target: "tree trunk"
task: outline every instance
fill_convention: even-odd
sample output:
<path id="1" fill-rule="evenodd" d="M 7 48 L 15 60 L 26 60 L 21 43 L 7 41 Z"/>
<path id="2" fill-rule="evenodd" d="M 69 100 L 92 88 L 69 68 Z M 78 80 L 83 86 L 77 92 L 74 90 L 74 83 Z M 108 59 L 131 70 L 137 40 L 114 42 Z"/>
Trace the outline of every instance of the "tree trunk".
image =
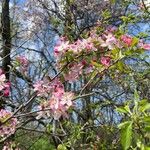
<path id="1" fill-rule="evenodd" d="M 10 23 L 9 8 L 9 0 L 3 0 L 2 3 L 2 13 L 1 17 L 2 33 L 2 55 L 3 59 L 2 62 L 2 67 L 5 73 L 7 80 L 9 80 L 10 63 L 10 59 L 11 45 L 11 38 Z"/>

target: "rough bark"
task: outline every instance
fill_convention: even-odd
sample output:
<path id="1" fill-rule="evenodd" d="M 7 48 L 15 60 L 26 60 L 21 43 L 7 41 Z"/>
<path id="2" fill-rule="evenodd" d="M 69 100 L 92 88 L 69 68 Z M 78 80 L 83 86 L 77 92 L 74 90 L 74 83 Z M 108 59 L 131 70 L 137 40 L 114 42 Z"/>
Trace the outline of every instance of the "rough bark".
<path id="1" fill-rule="evenodd" d="M 3 0 L 2 3 L 2 13 L 1 17 L 2 33 L 2 57 L 3 55 L 2 63 L 2 67 L 5 73 L 7 80 L 9 80 L 10 63 L 10 59 L 11 45 L 11 36 L 10 23 L 9 8 L 9 0 Z"/>

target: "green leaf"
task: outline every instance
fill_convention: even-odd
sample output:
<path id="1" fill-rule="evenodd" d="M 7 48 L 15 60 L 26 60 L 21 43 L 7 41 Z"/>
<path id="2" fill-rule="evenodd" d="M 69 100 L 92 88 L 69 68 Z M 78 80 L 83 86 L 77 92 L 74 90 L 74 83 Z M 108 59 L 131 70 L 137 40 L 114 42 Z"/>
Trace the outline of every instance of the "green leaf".
<path id="1" fill-rule="evenodd" d="M 122 53 L 122 51 L 120 50 L 118 55 L 118 59 L 122 59 L 124 56 Z"/>
<path id="2" fill-rule="evenodd" d="M 134 99 L 135 101 L 139 101 L 140 100 L 139 95 L 136 89 L 134 92 Z"/>
<path id="3" fill-rule="evenodd" d="M 150 150 L 150 147 L 145 146 L 145 150 Z"/>
<path id="4" fill-rule="evenodd" d="M 134 53 L 133 49 L 127 49 L 124 54 L 127 56 L 129 56 L 133 54 Z"/>
<path id="5" fill-rule="evenodd" d="M 119 49 L 114 49 L 111 51 L 111 55 L 114 60 L 117 60 L 118 58 Z"/>
<path id="6" fill-rule="evenodd" d="M 124 67 L 125 67 L 123 62 L 121 61 L 120 60 L 117 64 L 117 68 L 121 71 L 124 71 Z"/>
<path id="7" fill-rule="evenodd" d="M 67 150 L 66 146 L 62 144 L 59 144 L 57 148 L 57 150 Z"/>
<path id="8" fill-rule="evenodd" d="M 127 112 L 131 114 L 130 108 L 129 105 L 127 105 L 124 107 Z"/>
<path id="9" fill-rule="evenodd" d="M 150 109 L 150 103 L 149 103 L 145 105 L 144 105 L 141 110 L 143 112 Z"/>
<path id="10" fill-rule="evenodd" d="M 136 89 L 134 92 L 134 103 L 135 105 L 133 111 L 136 115 L 138 112 L 138 105 L 139 99 L 140 101 L 139 95 Z"/>
<path id="11" fill-rule="evenodd" d="M 143 118 L 144 122 L 149 123 L 150 123 L 150 116 L 147 116 Z"/>
<path id="12" fill-rule="evenodd" d="M 150 110 L 150 104 L 147 100 L 143 100 L 139 102 L 140 106 L 139 110 L 142 112 L 147 111 L 145 110 Z"/>
<path id="13" fill-rule="evenodd" d="M 111 0 L 109 1 L 113 4 L 115 4 L 116 0 Z"/>
<path id="14" fill-rule="evenodd" d="M 121 123 L 118 125 L 119 130 L 120 129 L 121 129 L 125 127 L 126 127 L 127 124 L 130 124 L 128 123 L 132 121 L 126 121 Z"/>
<path id="15" fill-rule="evenodd" d="M 100 64 L 96 62 L 92 61 L 91 60 L 92 65 L 93 65 L 97 68 L 101 68 L 104 67 Z"/>
<path id="16" fill-rule="evenodd" d="M 120 108 L 116 108 L 116 112 L 117 111 L 120 113 L 124 113 L 125 114 L 129 112 L 123 107 L 118 107 Z"/>
<path id="17" fill-rule="evenodd" d="M 132 46 L 136 45 L 139 41 L 139 39 L 135 37 L 133 37 L 131 46 Z"/>
<path id="18" fill-rule="evenodd" d="M 121 132 L 121 143 L 123 147 L 124 150 L 126 150 L 130 147 L 132 138 L 132 121 L 129 121 L 125 123 L 123 127 L 122 125 Z"/>
<path id="19" fill-rule="evenodd" d="M 145 129 L 146 132 L 150 132 L 150 126 L 146 126 Z"/>

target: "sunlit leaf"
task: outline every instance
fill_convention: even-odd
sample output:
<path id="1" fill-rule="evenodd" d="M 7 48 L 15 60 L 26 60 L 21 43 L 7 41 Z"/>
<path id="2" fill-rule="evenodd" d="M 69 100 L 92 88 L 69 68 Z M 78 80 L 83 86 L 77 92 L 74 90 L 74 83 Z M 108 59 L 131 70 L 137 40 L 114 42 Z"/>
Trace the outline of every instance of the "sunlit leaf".
<path id="1" fill-rule="evenodd" d="M 133 122 L 129 121 L 128 122 L 127 121 L 121 129 L 121 143 L 123 147 L 124 150 L 126 150 L 130 147 L 132 139 L 132 123 Z"/>
<path id="2" fill-rule="evenodd" d="M 67 150 L 66 146 L 62 144 L 59 144 L 57 148 L 57 150 Z"/>
<path id="3" fill-rule="evenodd" d="M 125 114 L 129 112 L 123 107 L 118 107 L 120 108 L 116 108 L 116 112 L 117 111 L 120 113 L 124 113 Z"/>

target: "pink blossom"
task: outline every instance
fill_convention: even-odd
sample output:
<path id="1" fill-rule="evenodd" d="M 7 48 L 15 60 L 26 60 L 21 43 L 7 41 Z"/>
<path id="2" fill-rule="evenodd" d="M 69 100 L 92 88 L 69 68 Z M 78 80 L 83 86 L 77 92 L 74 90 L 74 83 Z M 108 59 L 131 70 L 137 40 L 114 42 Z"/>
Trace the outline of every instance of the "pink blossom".
<path id="1" fill-rule="evenodd" d="M 61 96 L 61 93 L 65 92 L 64 91 L 64 87 L 62 83 L 60 82 L 58 78 L 54 79 L 54 80 L 50 82 L 48 81 L 43 81 L 45 80 L 41 81 L 38 81 L 33 85 L 34 89 L 34 91 L 36 91 L 38 96 L 46 97 L 47 96 L 51 93 L 53 92 L 55 95 L 56 96 Z"/>
<path id="2" fill-rule="evenodd" d="M 49 100 L 49 105 L 51 106 L 49 106 L 51 110 L 52 118 L 53 116 L 55 120 L 57 120 L 64 114 L 66 114 L 66 107 L 65 109 L 64 104 L 63 106 L 60 102 L 60 100 L 53 98 Z"/>
<path id="3" fill-rule="evenodd" d="M 3 137 L 7 135 L 10 135 L 14 133 L 16 129 L 17 123 L 18 123 L 16 118 L 12 118 L 5 123 L 3 125 L 3 121 L 4 123 L 12 114 L 12 113 L 6 110 L 2 109 L 0 111 L 0 123 L 1 121 L 2 125 L 0 125 L 0 136 Z"/>
<path id="4" fill-rule="evenodd" d="M 0 77 L 0 91 L 4 89 L 5 85 L 5 83 L 6 79 L 5 74 L 1 74 Z"/>
<path id="5" fill-rule="evenodd" d="M 78 44 L 77 46 L 75 42 L 74 44 L 70 44 L 69 49 L 71 50 L 75 53 L 79 53 L 80 52 L 78 46 Z"/>
<path id="6" fill-rule="evenodd" d="M 144 9 L 144 6 L 142 2 L 140 2 L 138 6 L 140 9 Z"/>
<path id="7" fill-rule="evenodd" d="M 46 102 L 40 104 L 39 109 L 42 111 L 38 112 L 37 120 L 38 119 L 42 117 L 48 117 L 52 116 L 55 120 L 58 120 L 61 116 L 66 117 L 68 117 L 67 112 L 67 111 L 73 104 L 72 99 L 73 101 L 74 94 L 70 92 L 65 92 L 60 96 L 62 97 L 58 96 L 57 96 L 53 93 L 52 92 L 52 96 L 50 100 Z"/>
<path id="8" fill-rule="evenodd" d="M 73 82 L 77 80 L 79 76 L 78 72 L 74 71 L 70 71 L 66 74 L 65 75 L 64 77 L 66 81 L 68 81 Z"/>
<path id="9" fill-rule="evenodd" d="M 117 31 L 117 27 L 113 26 L 108 26 L 107 30 L 106 28 L 106 33 L 110 33 L 111 32 L 112 33 L 116 31 Z"/>
<path id="10" fill-rule="evenodd" d="M 127 46 L 131 46 L 133 39 L 130 35 L 123 35 L 122 34 L 121 39 Z"/>
<path id="11" fill-rule="evenodd" d="M 1 68 L 0 71 L 0 75 L 4 74 L 4 72 Z"/>
<path id="12" fill-rule="evenodd" d="M 5 89 L 3 93 L 3 94 L 5 97 L 9 96 L 10 92 L 10 90 L 9 89 Z"/>
<path id="13" fill-rule="evenodd" d="M 59 99 L 55 97 L 52 98 L 49 102 L 51 110 L 51 112 L 55 120 L 58 120 L 61 116 L 68 117 L 67 112 L 67 111 L 73 104 L 72 99 L 73 101 L 74 94 L 70 92 L 65 92 L 62 97 L 63 98 Z"/>
<path id="14" fill-rule="evenodd" d="M 113 36 L 110 32 L 108 35 L 104 35 L 104 37 L 107 39 L 105 40 L 104 40 L 100 37 L 99 36 L 99 40 L 101 47 L 107 47 L 111 50 L 114 49 L 118 41 L 117 40 L 114 36 L 114 34 Z"/>
<path id="15" fill-rule="evenodd" d="M 25 65 L 28 66 L 29 62 L 27 58 L 24 56 L 17 56 L 16 59 L 21 65 Z"/>
<path id="16" fill-rule="evenodd" d="M 150 44 L 146 43 L 140 42 L 139 45 L 142 49 L 149 50 L 150 50 Z"/>
<path id="17" fill-rule="evenodd" d="M 52 83 L 45 81 L 44 81 L 40 80 L 42 81 L 38 81 L 32 86 L 34 87 L 34 91 L 36 91 L 38 96 L 45 97 L 49 95 L 49 94 L 52 90 L 52 86 L 50 84 Z"/>
<path id="18" fill-rule="evenodd" d="M 29 65 L 29 63 L 28 59 L 24 56 L 18 56 L 17 55 L 16 60 L 19 64 L 19 68 L 21 72 L 25 73 L 26 72 Z"/>
<path id="19" fill-rule="evenodd" d="M 20 150 L 14 142 L 6 142 L 2 150 Z M 14 146 L 15 146 L 15 147 L 14 148 Z"/>
<path id="20" fill-rule="evenodd" d="M 101 62 L 104 66 L 109 67 L 110 65 L 111 60 L 110 57 L 106 56 L 102 56 L 104 57 L 101 57 Z"/>
<path id="21" fill-rule="evenodd" d="M 82 70 L 83 66 L 82 63 L 77 64 L 79 63 L 74 63 L 74 65 L 73 63 L 69 69 L 68 73 L 64 75 L 65 80 L 68 81 L 73 82 L 77 80 L 80 74 L 81 75 L 82 74 Z"/>
<path id="22" fill-rule="evenodd" d="M 85 48 L 85 44 L 83 43 L 82 42 L 82 41 L 78 39 L 76 42 L 70 45 L 70 49 L 72 49 L 72 50 L 75 54 L 80 52 Z"/>
<path id="23" fill-rule="evenodd" d="M 5 83 L 5 88 L 10 88 L 11 84 L 9 81 Z"/>
<path id="24" fill-rule="evenodd" d="M 8 82 L 7 83 L 6 82 L 3 90 L 3 94 L 5 97 L 9 96 L 10 92 L 10 88 L 11 84 L 12 83 Z"/>
<path id="25" fill-rule="evenodd" d="M 87 74 L 91 73 L 93 70 L 93 65 L 91 65 L 87 66 L 85 69 L 84 67 L 84 72 Z"/>
<path id="26" fill-rule="evenodd" d="M 60 41 L 60 43 L 55 46 L 54 49 L 54 55 L 58 60 L 62 54 L 63 54 L 68 50 L 69 46 L 69 41 Z"/>
<path id="27" fill-rule="evenodd" d="M 81 63 L 84 67 L 85 66 L 87 65 L 87 61 L 86 60 L 82 60 Z"/>
<path id="28" fill-rule="evenodd" d="M 0 90 L 2 94 L 0 95 L 3 96 L 9 96 L 10 90 L 10 82 L 6 82 L 6 78 L 4 73 L 3 75 L 3 72 L 0 68 Z"/>
<path id="29" fill-rule="evenodd" d="M 56 120 L 60 118 L 62 116 L 67 117 L 67 111 L 73 104 L 72 99 L 73 101 L 74 94 L 70 92 L 64 92 L 64 93 L 61 99 L 59 99 L 55 97 L 54 97 L 49 101 L 50 103 L 51 112 L 52 112 L 54 119 L 56 119 Z"/>
<path id="30" fill-rule="evenodd" d="M 74 94 L 71 92 L 65 92 L 61 100 L 61 104 L 66 106 L 66 107 L 68 110 L 70 106 L 71 107 L 73 104 L 72 99 L 73 101 Z"/>
<path id="31" fill-rule="evenodd" d="M 69 44 L 69 41 L 64 41 L 64 40 L 59 42 L 59 44 L 57 44 L 54 48 L 54 56 L 57 57 L 55 58 L 59 60 L 61 57 L 62 56 L 68 51 L 71 51 L 75 54 L 82 52 L 80 51 L 84 51 L 88 50 L 86 51 L 95 50 L 97 49 L 94 47 L 93 41 L 92 43 L 92 38 L 87 38 L 89 39 L 81 39 L 83 40 L 78 39 L 76 42 Z"/>
<path id="32" fill-rule="evenodd" d="M 83 50 L 84 49 L 88 51 L 93 50 L 95 50 L 94 44 L 92 43 L 92 39 L 90 38 L 86 39 L 83 39 L 80 44 L 79 46 L 80 47 L 78 48 Z"/>
<path id="33" fill-rule="evenodd" d="M 44 85 L 44 81 L 38 81 L 32 86 L 34 87 L 34 91 L 36 91 L 38 96 L 46 96 L 47 94 L 47 87 L 48 86 Z"/>
<path id="34" fill-rule="evenodd" d="M 64 93 L 64 87 L 63 86 L 59 86 L 57 84 L 53 91 L 53 95 L 59 99 L 63 97 L 62 96 Z"/>
<path id="35" fill-rule="evenodd" d="M 86 49 L 88 50 L 92 50 L 94 46 L 93 47 L 93 43 L 90 43 L 90 42 L 86 44 Z"/>

